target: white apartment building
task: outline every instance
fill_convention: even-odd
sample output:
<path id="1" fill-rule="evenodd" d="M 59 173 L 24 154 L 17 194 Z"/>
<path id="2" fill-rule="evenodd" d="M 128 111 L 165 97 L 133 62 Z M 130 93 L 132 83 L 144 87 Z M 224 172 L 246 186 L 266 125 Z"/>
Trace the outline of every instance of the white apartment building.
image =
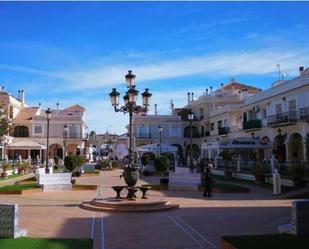
<path id="1" fill-rule="evenodd" d="M 45 110 L 40 107 L 30 107 L 25 104 L 25 93 L 22 89 L 18 94 L 18 98 L 11 95 L 3 89 L 0 93 L 0 105 L 6 110 L 8 114 L 13 120 L 13 124 L 9 134 L 10 140 L 6 147 L 6 153 L 10 159 L 15 158 L 20 155 L 23 159 L 27 159 L 30 155 L 32 159 L 39 157 L 42 161 L 45 157 L 45 153 L 47 141 L 47 119 Z M 49 126 L 49 158 L 59 157 L 64 158 L 65 151 L 67 155 L 78 154 L 84 154 L 86 135 L 85 110 L 82 106 L 76 105 L 63 109 L 59 109 L 59 104 L 57 104 L 57 108 L 52 110 Z M 69 130 L 65 132 L 64 127 L 66 124 Z"/>
<path id="2" fill-rule="evenodd" d="M 249 143 L 253 141 L 258 141 L 257 148 L 262 148 L 259 151 L 259 159 L 269 159 L 273 154 L 278 161 L 283 162 L 297 160 L 308 161 L 309 145 L 309 127 L 308 123 L 309 119 L 309 69 L 304 70 L 304 68 L 300 67 L 299 76 L 291 80 L 279 81 L 272 84 L 271 88 L 262 91 L 250 96 L 245 97 L 243 102 L 239 105 L 228 106 L 211 112 L 209 118 L 209 123 L 218 124 L 218 131 L 213 131 L 203 144 L 204 149 L 211 148 L 216 148 L 213 145 L 217 143 L 217 148 L 222 144 L 235 143 L 239 144 L 244 143 Z M 227 131 L 226 134 L 220 134 L 219 122 L 224 123 L 223 127 Z M 262 149 L 264 145 L 268 145 L 266 149 Z M 216 153 L 209 153 L 213 155 Z"/>
<path id="3" fill-rule="evenodd" d="M 264 90 L 240 83 L 232 79 L 226 84 L 221 84 L 219 90 L 207 89 L 203 95 L 195 99 L 193 93 L 186 94 L 188 101 L 186 107 L 173 109 L 172 115 L 142 115 L 134 116 L 133 123 L 133 132 L 136 146 L 154 143 L 158 143 L 159 139 L 158 125 L 163 126 L 162 143 L 166 144 L 177 145 L 184 157 L 190 145 L 190 124 L 187 115 L 190 110 L 195 114 L 192 123 L 192 142 L 196 150 L 204 150 L 203 157 L 213 157 L 224 149 L 238 149 L 242 151 L 256 151 L 258 159 L 269 159 L 273 154 L 278 161 L 286 161 L 299 160 L 308 161 L 309 153 L 309 68 L 299 67 L 299 76 L 293 79 L 276 82 L 268 89 Z"/>

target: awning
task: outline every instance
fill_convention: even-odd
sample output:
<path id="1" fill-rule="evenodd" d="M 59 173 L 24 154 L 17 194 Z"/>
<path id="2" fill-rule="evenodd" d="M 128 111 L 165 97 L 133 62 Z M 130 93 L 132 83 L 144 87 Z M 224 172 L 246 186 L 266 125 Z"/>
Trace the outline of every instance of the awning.
<path id="1" fill-rule="evenodd" d="M 137 150 L 142 152 L 155 151 L 159 151 L 160 149 L 160 144 L 154 143 L 156 144 L 149 144 L 140 146 L 136 148 Z M 161 144 L 161 151 L 164 152 L 177 152 L 178 150 L 179 149 L 175 146 L 174 146 L 167 144 Z"/>
<path id="2" fill-rule="evenodd" d="M 8 146 L 9 149 L 16 150 L 39 150 L 46 149 L 46 146 L 32 141 L 20 141 L 13 143 L 9 145 Z"/>

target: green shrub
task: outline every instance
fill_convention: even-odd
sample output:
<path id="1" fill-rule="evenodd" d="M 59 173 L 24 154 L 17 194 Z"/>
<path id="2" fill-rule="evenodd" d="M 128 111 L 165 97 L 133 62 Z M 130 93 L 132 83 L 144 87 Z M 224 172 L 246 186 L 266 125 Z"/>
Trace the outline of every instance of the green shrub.
<path id="1" fill-rule="evenodd" d="M 164 156 L 161 156 L 154 159 L 154 165 L 157 172 L 162 173 L 166 172 L 168 170 L 169 166 L 169 162 L 168 158 Z"/>
<path id="2" fill-rule="evenodd" d="M 12 169 L 11 165 L 8 163 L 4 163 L 2 166 L 3 172 L 7 172 L 5 171 Z"/>
<path id="3" fill-rule="evenodd" d="M 268 169 L 265 165 L 261 164 L 263 165 L 253 165 L 250 169 L 250 173 L 255 176 L 265 175 L 267 173 Z"/>
<path id="4" fill-rule="evenodd" d="M 76 169 L 80 170 L 79 167 L 81 167 L 85 162 L 85 158 L 83 156 L 77 155 L 72 155 L 65 157 L 64 164 L 65 164 L 65 168 L 71 172 Z"/>
<path id="5" fill-rule="evenodd" d="M 304 176 L 305 172 L 304 167 L 299 164 L 293 164 L 289 169 L 289 173 L 295 178 L 302 178 Z"/>

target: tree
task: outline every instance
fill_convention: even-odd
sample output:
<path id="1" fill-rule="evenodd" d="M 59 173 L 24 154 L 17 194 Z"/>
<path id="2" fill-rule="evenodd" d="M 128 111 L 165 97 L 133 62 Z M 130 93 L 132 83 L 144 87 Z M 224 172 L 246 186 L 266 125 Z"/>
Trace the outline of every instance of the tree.
<path id="1" fill-rule="evenodd" d="M 160 157 L 155 158 L 154 163 L 156 171 L 162 174 L 166 172 L 168 170 L 169 166 L 169 160 L 168 158 L 164 156 L 160 156 Z"/>
<path id="2" fill-rule="evenodd" d="M 0 139 L 2 139 L 2 137 L 8 133 L 11 126 L 11 122 L 12 122 L 10 118 L 8 116 L 5 110 L 0 106 Z"/>

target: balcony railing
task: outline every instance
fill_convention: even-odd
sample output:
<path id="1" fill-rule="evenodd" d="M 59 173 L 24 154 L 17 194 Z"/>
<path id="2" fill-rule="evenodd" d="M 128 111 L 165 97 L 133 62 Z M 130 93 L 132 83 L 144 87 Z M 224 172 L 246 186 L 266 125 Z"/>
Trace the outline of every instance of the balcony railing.
<path id="1" fill-rule="evenodd" d="M 274 115 L 271 115 L 267 117 L 267 121 L 268 125 L 273 126 L 279 125 L 283 124 L 296 123 L 298 119 L 298 112 L 296 111 L 288 111 L 290 112 L 278 113 Z"/>
<path id="2" fill-rule="evenodd" d="M 306 108 L 300 108 L 299 111 L 299 118 L 302 122 L 303 121 L 309 122 L 309 107 L 304 107 Z"/>
<path id="3" fill-rule="evenodd" d="M 218 127 L 218 134 L 221 135 L 228 134 L 230 130 L 230 128 L 228 127 Z"/>
<path id="4" fill-rule="evenodd" d="M 143 133 L 139 134 L 136 134 L 134 135 L 136 139 L 151 139 L 151 133 Z"/>
<path id="5" fill-rule="evenodd" d="M 255 120 L 251 120 L 244 122 L 243 126 L 243 130 L 245 130 L 257 128 L 261 128 L 262 124 L 261 120 L 257 120 L 259 119 Z"/>

